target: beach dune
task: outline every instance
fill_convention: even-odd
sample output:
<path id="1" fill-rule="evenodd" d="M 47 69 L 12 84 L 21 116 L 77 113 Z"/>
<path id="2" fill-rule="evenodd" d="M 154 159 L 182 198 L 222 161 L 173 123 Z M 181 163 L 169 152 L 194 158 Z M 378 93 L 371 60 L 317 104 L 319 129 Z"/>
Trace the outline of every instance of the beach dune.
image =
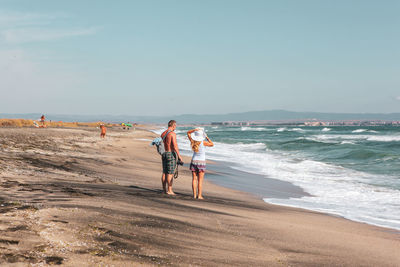
<path id="1" fill-rule="evenodd" d="M 186 165 L 179 168 L 179 176 L 174 183 L 175 196 L 167 196 L 161 192 L 161 160 L 154 147 L 148 146 L 155 135 L 143 128 L 131 132 L 110 128 L 104 141 L 100 139 L 98 130 L 91 128 L 63 129 L 0 128 L 0 265 L 23 266 L 30 264 L 62 264 L 66 266 L 152 266 L 156 265 L 191 266 L 400 266 L 400 235 L 398 231 L 369 225 L 315 212 L 267 204 L 255 196 L 242 192 L 221 187 L 206 181 L 204 187 L 205 201 L 191 199 L 191 175 Z M 185 158 L 186 164 L 191 159 Z"/>

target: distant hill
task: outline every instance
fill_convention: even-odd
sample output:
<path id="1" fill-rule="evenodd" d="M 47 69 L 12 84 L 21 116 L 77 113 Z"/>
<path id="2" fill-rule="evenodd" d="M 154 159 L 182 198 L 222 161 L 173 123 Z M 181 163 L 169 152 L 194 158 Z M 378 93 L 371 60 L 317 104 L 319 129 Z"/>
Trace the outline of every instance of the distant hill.
<path id="1" fill-rule="evenodd" d="M 400 113 L 391 113 L 387 114 L 379 113 L 330 113 L 308 112 L 297 112 L 282 110 L 269 110 L 267 111 L 257 111 L 238 113 L 201 115 L 191 114 L 185 114 L 173 116 L 144 116 L 122 115 L 70 115 L 46 114 L 46 118 L 49 120 L 58 121 L 77 121 L 86 122 L 95 121 L 116 122 L 159 123 L 166 123 L 169 119 L 174 119 L 180 123 L 206 123 L 226 121 L 277 121 L 296 120 L 300 121 L 311 120 L 377 120 L 400 121 Z M 36 113 L 32 113 L 28 114 L 0 114 L 0 118 L 14 118 L 35 119 L 39 119 L 42 114 Z"/>

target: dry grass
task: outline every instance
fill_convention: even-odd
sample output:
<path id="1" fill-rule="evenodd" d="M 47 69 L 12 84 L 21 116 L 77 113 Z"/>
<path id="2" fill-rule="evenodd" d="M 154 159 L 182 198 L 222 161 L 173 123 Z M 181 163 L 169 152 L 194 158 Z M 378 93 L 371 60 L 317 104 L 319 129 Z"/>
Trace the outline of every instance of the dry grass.
<path id="1" fill-rule="evenodd" d="M 103 122 L 74 122 L 52 121 L 46 121 L 45 124 L 46 127 L 57 128 L 61 128 L 66 127 L 70 128 L 83 127 L 98 127 Z M 0 119 L 0 127 L 35 127 L 34 124 L 34 120 L 20 119 Z M 104 123 L 106 127 L 118 126 L 117 125 L 117 124 Z M 42 124 L 37 120 L 38 126 Z"/>
<path id="2" fill-rule="evenodd" d="M 26 127 L 33 126 L 33 120 L 17 119 L 0 119 L 0 127 Z"/>

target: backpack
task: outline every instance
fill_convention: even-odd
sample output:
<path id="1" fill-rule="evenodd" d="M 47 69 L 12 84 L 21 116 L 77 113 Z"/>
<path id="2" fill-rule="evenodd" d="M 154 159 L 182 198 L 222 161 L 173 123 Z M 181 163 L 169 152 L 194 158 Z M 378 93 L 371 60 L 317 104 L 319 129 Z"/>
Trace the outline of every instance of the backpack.
<path id="1" fill-rule="evenodd" d="M 164 141 L 167 136 L 171 131 L 168 131 L 163 138 L 159 137 L 155 138 L 152 142 L 151 145 L 155 145 L 157 149 L 157 151 L 161 156 L 165 152 Z"/>

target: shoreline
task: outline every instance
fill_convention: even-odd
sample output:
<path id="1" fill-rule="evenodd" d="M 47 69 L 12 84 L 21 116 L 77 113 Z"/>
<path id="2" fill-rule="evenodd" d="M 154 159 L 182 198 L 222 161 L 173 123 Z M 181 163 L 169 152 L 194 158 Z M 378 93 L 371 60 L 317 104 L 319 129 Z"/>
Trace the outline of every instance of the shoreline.
<path id="1" fill-rule="evenodd" d="M 390 232 L 400 234 L 400 229 L 399 229 L 364 221 L 348 218 L 339 213 L 330 212 L 315 208 L 316 209 L 307 208 L 300 206 L 279 203 L 275 203 L 272 201 L 268 201 L 268 199 L 279 199 L 300 198 L 304 196 L 313 196 L 306 192 L 299 186 L 297 186 L 290 182 L 265 177 L 262 175 L 234 169 L 227 162 L 213 160 L 211 164 L 207 164 L 207 172 L 205 178 L 216 185 L 231 189 L 249 193 L 255 196 L 267 204 L 298 209 L 315 212 L 331 216 L 345 219 L 354 222 L 383 228 Z M 237 179 L 243 178 L 245 179 L 250 177 L 252 178 L 251 184 L 247 185 Z M 268 190 L 264 188 L 268 186 Z M 224 177 L 230 177 L 227 179 Z"/>
<path id="2" fill-rule="evenodd" d="M 400 233 L 400 229 L 383 224 L 376 223 L 347 216 L 338 212 L 316 208 L 310 208 L 299 205 L 279 202 L 279 199 L 283 199 L 307 197 L 312 197 L 305 189 L 291 182 L 267 177 L 261 174 L 253 173 L 234 168 L 231 163 L 218 160 L 209 160 L 207 167 L 207 171 L 206 178 L 217 185 L 236 190 L 249 193 L 260 198 L 264 203 L 286 207 L 301 209 L 320 213 L 356 222 L 387 229 Z M 191 153 L 185 150 L 185 156 L 191 157 Z M 250 184 L 242 182 L 244 177 Z M 154 134 L 154 129 L 148 131 Z M 273 201 L 268 201 L 270 199 Z"/>
<path id="3" fill-rule="evenodd" d="M 266 197 L 263 193 L 267 192 L 274 198 L 279 199 L 300 198 L 304 196 L 312 196 L 301 187 L 290 182 L 266 177 L 260 174 L 252 173 L 234 168 L 227 162 L 216 160 L 207 160 L 207 168 L 205 178 L 204 180 L 205 184 L 210 183 L 218 187 L 237 191 L 241 193 L 248 194 L 257 201 L 261 201 L 264 205 L 271 205 L 279 207 L 300 210 L 306 212 L 311 212 L 334 218 L 338 218 L 355 223 L 373 227 L 377 227 L 391 234 L 400 235 L 400 229 L 393 228 L 357 220 L 349 219 L 342 215 L 320 210 L 310 209 L 298 206 L 272 203 L 264 200 Z M 251 177 L 259 182 L 264 186 L 268 186 L 272 189 L 267 189 L 258 187 L 254 180 L 249 187 L 244 187 L 238 180 L 244 177 Z M 157 129 L 141 128 L 146 131 L 147 131 L 156 137 L 159 135 L 153 131 Z M 188 153 L 183 154 L 183 156 L 187 158 L 189 163 L 191 157 Z M 183 167 L 189 168 L 189 164 L 185 163 Z M 220 180 L 224 177 L 229 177 L 229 180 Z"/>
<path id="4" fill-rule="evenodd" d="M 207 170 L 208 171 L 206 178 L 216 184 L 224 187 L 250 193 L 262 199 L 267 195 L 273 198 L 281 198 L 285 199 L 292 198 L 300 198 L 304 196 L 310 196 L 304 189 L 289 182 L 276 179 L 268 178 L 262 175 L 243 171 L 232 168 L 227 162 L 213 160 L 211 164 L 207 164 Z M 246 182 L 242 181 L 246 179 Z"/>
<path id="5" fill-rule="evenodd" d="M 306 208 L 304 207 L 287 204 L 280 204 L 266 201 L 267 196 L 262 195 L 266 193 L 270 194 L 268 198 L 280 199 L 299 198 L 306 196 L 313 197 L 309 193 L 305 192 L 303 188 L 290 182 L 272 178 L 265 177 L 264 175 L 253 173 L 233 168 L 230 164 L 231 163 L 218 160 L 207 160 L 207 168 L 204 182 L 228 189 L 234 190 L 243 193 L 248 194 L 267 205 L 272 205 L 284 208 L 298 209 L 307 212 L 314 212 L 319 214 L 333 217 L 368 226 L 377 227 L 392 234 L 400 235 L 400 229 L 393 228 L 385 226 L 348 218 L 340 214 L 327 211 Z M 240 180 L 244 177 L 251 177 L 253 180 L 249 186 L 243 186 Z M 142 129 L 147 131 L 156 137 L 159 135 L 153 131 L 162 129 L 160 128 L 155 129 L 151 127 Z M 191 156 L 186 151 L 182 155 L 190 161 Z M 189 168 L 189 164 L 185 163 L 183 167 Z M 227 179 L 220 179 L 225 177 L 230 177 Z M 262 187 L 270 187 L 266 189 Z"/>
<path id="6" fill-rule="evenodd" d="M 38 130 L 12 130 L 0 129 L 0 159 L 2 166 L 0 177 L 0 190 L 4 206 L 0 206 L 0 264 L 53 264 L 57 261 L 66 266 L 82 266 L 105 265 L 125 266 L 134 264 L 142 266 L 166 265 L 183 266 L 259 266 L 362 265 L 391 266 L 400 261 L 398 233 L 387 233 L 384 228 L 363 224 L 317 212 L 268 204 L 251 194 L 219 186 L 206 179 L 204 185 L 204 201 L 191 199 L 191 172 L 186 168 L 179 169 L 179 177 L 174 183 L 175 196 L 168 196 L 161 193 L 161 160 L 154 147 L 148 146 L 154 134 L 145 130 L 125 131 L 110 128 L 104 141 L 99 139 L 97 130 L 88 129 Z"/>

